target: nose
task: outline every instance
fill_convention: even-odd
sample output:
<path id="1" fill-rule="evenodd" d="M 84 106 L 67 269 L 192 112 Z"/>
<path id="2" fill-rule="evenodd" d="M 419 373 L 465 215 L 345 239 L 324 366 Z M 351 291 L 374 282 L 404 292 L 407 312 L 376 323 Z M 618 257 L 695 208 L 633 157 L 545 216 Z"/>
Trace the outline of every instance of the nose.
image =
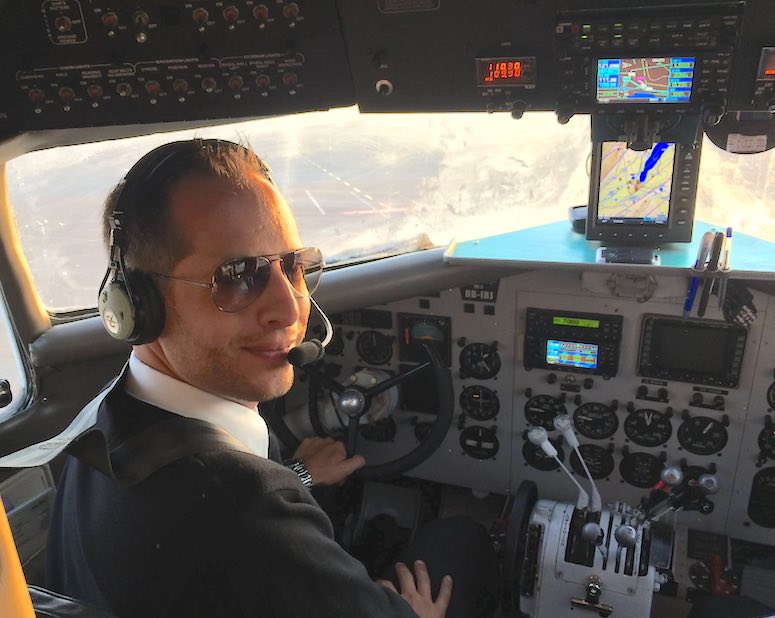
<path id="1" fill-rule="evenodd" d="M 309 301 L 294 290 L 284 273 L 279 260 L 273 262 L 270 267 L 270 275 L 265 289 L 255 304 L 253 308 L 257 315 L 260 323 L 267 328 L 286 328 L 296 323 L 305 311 L 309 314 Z"/>

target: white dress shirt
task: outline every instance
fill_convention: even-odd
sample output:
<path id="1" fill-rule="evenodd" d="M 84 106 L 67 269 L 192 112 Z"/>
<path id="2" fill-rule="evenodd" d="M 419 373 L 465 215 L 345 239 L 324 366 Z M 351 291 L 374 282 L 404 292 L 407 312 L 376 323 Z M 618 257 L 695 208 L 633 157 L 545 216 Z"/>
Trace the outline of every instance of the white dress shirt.
<path id="1" fill-rule="evenodd" d="M 161 372 L 143 363 L 133 352 L 130 357 L 125 389 L 128 394 L 141 401 L 184 417 L 206 421 L 223 429 L 257 455 L 264 458 L 268 457 L 269 436 L 266 423 L 256 410 L 197 388 Z"/>

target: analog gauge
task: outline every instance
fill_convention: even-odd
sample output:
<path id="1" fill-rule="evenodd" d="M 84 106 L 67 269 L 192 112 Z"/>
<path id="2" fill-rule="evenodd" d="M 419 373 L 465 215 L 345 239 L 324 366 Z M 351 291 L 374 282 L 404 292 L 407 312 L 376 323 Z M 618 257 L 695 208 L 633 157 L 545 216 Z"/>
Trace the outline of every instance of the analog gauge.
<path id="1" fill-rule="evenodd" d="M 383 334 L 375 330 L 369 330 L 361 333 L 356 340 L 356 349 L 361 359 L 365 362 L 371 365 L 381 365 L 386 363 L 391 359 L 393 352 L 393 338 Z"/>
<path id="2" fill-rule="evenodd" d="M 333 336 L 331 340 L 325 348 L 325 355 L 335 355 L 339 356 L 343 354 L 344 348 L 344 340 L 341 335 L 341 329 L 336 329 Z"/>
<path id="3" fill-rule="evenodd" d="M 579 446 L 579 450 L 586 463 L 590 473 L 594 479 L 599 479 L 608 478 L 614 470 L 615 464 L 613 457 L 610 450 L 604 447 L 594 444 L 584 444 Z M 570 463 L 576 473 L 583 477 L 587 476 L 575 451 L 571 453 Z"/>
<path id="4" fill-rule="evenodd" d="M 460 435 L 460 444 L 466 454 L 477 459 L 487 459 L 492 458 L 497 454 L 499 447 L 499 442 L 495 434 L 494 430 L 479 426 L 469 426 L 462 431 Z"/>
<path id="5" fill-rule="evenodd" d="M 500 369 L 501 363 L 498 353 L 494 346 L 481 343 L 473 343 L 464 347 L 460 354 L 460 365 L 462 377 L 469 377 L 479 379 L 488 379 L 494 377 Z"/>
<path id="6" fill-rule="evenodd" d="M 593 439 L 604 439 L 612 436 L 618 428 L 619 421 L 615 411 L 608 406 L 601 403 L 589 402 L 578 407 L 574 413 L 573 418 L 575 427 L 583 436 Z"/>
<path id="7" fill-rule="evenodd" d="M 477 385 L 473 385 L 464 389 L 460 396 L 460 404 L 462 409 L 473 419 L 480 421 L 490 420 L 498 414 L 499 410 L 499 400 L 495 392 L 483 386 Z"/>
<path id="8" fill-rule="evenodd" d="M 723 449 L 728 439 L 728 434 L 722 423 L 712 418 L 701 416 L 697 416 L 684 421 L 678 429 L 677 436 L 681 446 L 691 453 L 699 455 L 711 455 Z"/>
<path id="9" fill-rule="evenodd" d="M 762 429 L 758 437 L 758 444 L 761 452 L 771 459 L 775 459 L 775 423 Z"/>
<path id="10" fill-rule="evenodd" d="M 655 447 L 665 443 L 672 436 L 672 425 L 668 417 L 664 414 L 652 409 L 639 409 L 628 415 L 624 422 L 624 430 L 627 437 L 636 444 L 647 447 Z"/>
<path id="11" fill-rule="evenodd" d="M 775 467 L 761 469 L 754 477 L 748 506 L 748 514 L 751 520 L 756 524 L 762 527 L 771 528 L 775 527 Z"/>
<path id="12" fill-rule="evenodd" d="M 551 471 L 560 467 L 555 459 L 549 456 L 538 446 L 526 440 L 523 446 L 522 452 L 526 463 L 534 468 L 543 471 Z M 558 458 L 564 462 L 564 453 L 561 447 L 553 443 L 558 452 Z"/>
<path id="13" fill-rule="evenodd" d="M 775 382 L 770 384 L 767 390 L 766 396 L 768 405 L 771 409 L 775 410 Z"/>
<path id="14" fill-rule="evenodd" d="M 529 399 L 525 405 L 525 415 L 528 422 L 531 426 L 539 426 L 549 430 L 554 430 L 553 422 L 555 417 L 562 414 L 566 414 L 566 408 L 559 400 L 552 396 L 548 395 L 537 395 Z"/>
<path id="15" fill-rule="evenodd" d="M 643 488 L 651 488 L 659 481 L 663 465 L 659 458 L 648 453 L 642 452 L 633 452 L 624 456 L 620 464 L 619 470 L 622 477 L 626 482 L 636 487 Z"/>

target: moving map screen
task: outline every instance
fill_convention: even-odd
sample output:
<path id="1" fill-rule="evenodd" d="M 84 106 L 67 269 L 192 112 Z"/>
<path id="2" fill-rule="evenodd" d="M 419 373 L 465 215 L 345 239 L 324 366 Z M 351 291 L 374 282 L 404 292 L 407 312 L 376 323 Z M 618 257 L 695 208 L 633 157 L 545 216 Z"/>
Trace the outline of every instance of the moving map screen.
<path id="1" fill-rule="evenodd" d="M 597 103 L 612 103 L 690 103 L 695 63 L 695 57 L 660 57 L 658 58 L 637 58 L 599 59 L 597 69 Z"/>
<path id="2" fill-rule="evenodd" d="M 661 142 L 656 144 L 649 150 L 639 152 L 628 149 L 624 142 L 603 142 L 601 152 L 597 212 L 597 222 L 602 225 L 611 224 L 651 224 L 662 225 L 667 224 L 668 220 L 676 147 L 674 143 Z"/>

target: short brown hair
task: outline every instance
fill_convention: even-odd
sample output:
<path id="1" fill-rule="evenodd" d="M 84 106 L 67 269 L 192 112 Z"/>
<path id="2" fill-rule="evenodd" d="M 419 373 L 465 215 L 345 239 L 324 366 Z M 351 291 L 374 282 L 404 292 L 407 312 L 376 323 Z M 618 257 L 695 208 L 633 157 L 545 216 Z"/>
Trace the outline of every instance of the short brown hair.
<path id="1" fill-rule="evenodd" d="M 149 153 L 139 160 L 117 186 L 113 189 L 104 203 L 102 216 L 103 236 L 106 246 L 110 247 L 111 226 L 110 219 L 114 211 L 121 210 L 125 238 L 122 256 L 127 269 L 140 271 L 168 273 L 185 254 L 186 249 L 183 239 L 170 224 L 171 217 L 169 191 L 176 182 L 188 175 L 197 174 L 226 180 L 237 190 L 250 190 L 256 175 L 272 182 L 269 167 L 247 146 L 224 140 L 208 139 L 195 139 L 166 145 Z M 169 155 L 154 163 L 154 153 L 163 149 L 169 150 Z"/>

